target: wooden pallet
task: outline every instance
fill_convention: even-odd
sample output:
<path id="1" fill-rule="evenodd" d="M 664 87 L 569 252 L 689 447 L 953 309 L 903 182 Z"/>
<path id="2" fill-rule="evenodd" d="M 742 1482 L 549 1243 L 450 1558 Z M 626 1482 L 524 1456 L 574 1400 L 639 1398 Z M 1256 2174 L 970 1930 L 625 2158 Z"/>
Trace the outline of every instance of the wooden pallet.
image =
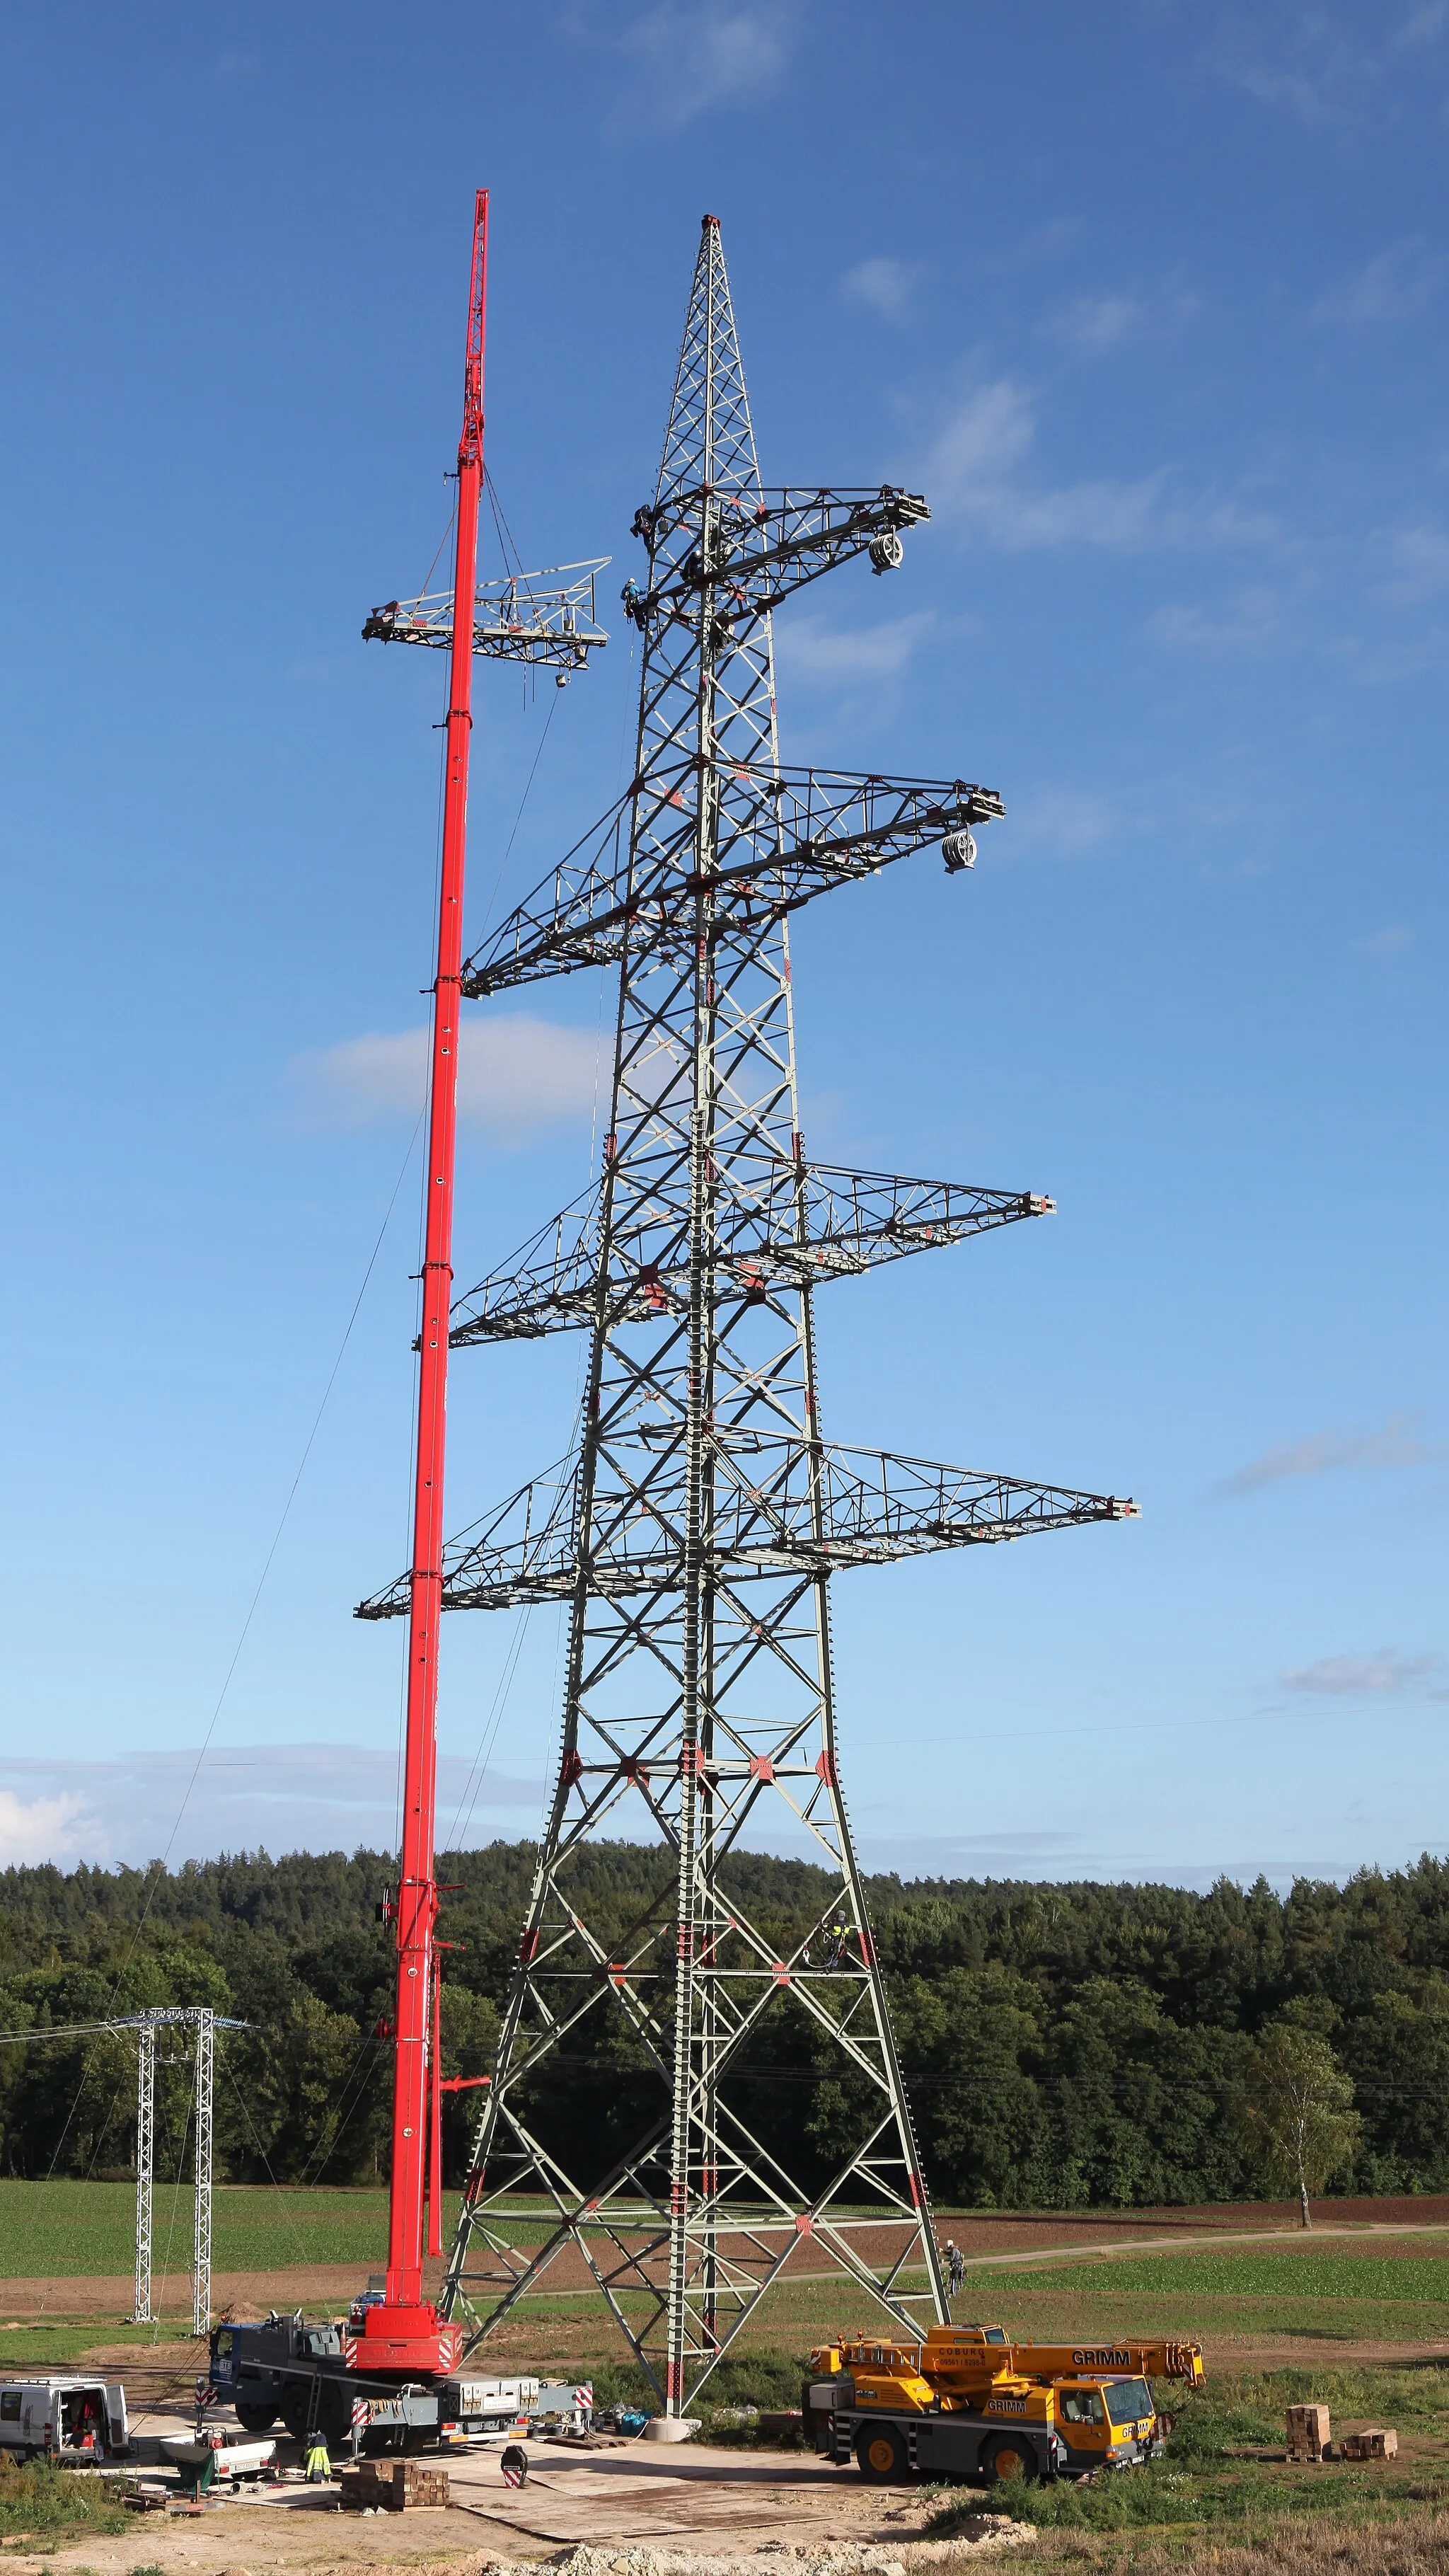
<path id="1" fill-rule="evenodd" d="M 448 2470 L 425 2467 L 408 2458 L 362 2462 L 341 2472 L 341 2502 L 344 2509 L 357 2511 L 379 2509 L 396 2512 L 416 2508 L 446 2508 L 450 2501 L 450 2483 Z"/>

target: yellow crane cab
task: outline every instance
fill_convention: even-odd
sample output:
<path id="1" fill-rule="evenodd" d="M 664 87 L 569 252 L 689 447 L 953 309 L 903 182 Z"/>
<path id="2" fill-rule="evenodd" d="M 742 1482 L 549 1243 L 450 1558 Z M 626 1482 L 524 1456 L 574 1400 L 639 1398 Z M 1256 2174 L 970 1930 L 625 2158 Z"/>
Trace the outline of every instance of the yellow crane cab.
<path id="1" fill-rule="evenodd" d="M 1054 2384 L 1056 2427 L 1067 2455 L 1066 2474 L 1077 2475 L 1104 2468 L 1126 2467 L 1154 2454 L 1162 2448 L 1152 2393 L 1145 2379 L 1135 2378 L 1062 2380 Z"/>

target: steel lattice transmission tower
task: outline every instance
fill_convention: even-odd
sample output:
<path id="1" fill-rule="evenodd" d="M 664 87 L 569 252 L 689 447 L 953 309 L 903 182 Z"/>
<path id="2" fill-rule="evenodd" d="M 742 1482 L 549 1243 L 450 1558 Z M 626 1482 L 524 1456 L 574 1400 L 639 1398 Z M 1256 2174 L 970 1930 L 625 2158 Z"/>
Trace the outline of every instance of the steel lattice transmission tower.
<path id="1" fill-rule="evenodd" d="M 235 2030 L 247 2028 L 243 2022 L 217 2015 L 211 2007 L 154 2007 L 105 2028 L 137 2030 L 136 2247 L 132 2322 L 156 2322 L 151 2305 L 154 2168 L 156 2036 L 161 2028 L 195 2030 L 194 2089 L 195 2133 L 194 2163 L 193 2334 L 199 2337 L 209 2332 L 211 2320 L 211 2270 L 213 2195 L 214 2038 L 216 2029 Z"/>
<path id="2" fill-rule="evenodd" d="M 636 771 L 625 797 L 463 968 L 463 992 L 481 997 L 587 965 L 621 968 L 610 1127 L 599 1185 L 452 1310 L 452 1347 L 579 1327 L 592 1337 L 577 1452 L 446 1550 L 444 1602 L 455 1609 L 566 1601 L 570 1626 L 558 1777 L 442 2304 L 477 2343 L 572 2245 L 676 2415 L 802 2246 L 910 2329 L 915 2308 L 946 2314 L 928 2201 L 838 1775 L 828 1587 L 838 1568 L 1126 1514 L 1127 1503 L 826 1443 L 818 1392 L 811 1302 L 817 1284 L 1045 1210 L 1031 1195 L 811 1166 L 797 1108 L 787 915 L 927 844 L 969 865 L 972 826 L 1002 812 L 1000 798 L 972 785 L 782 770 L 778 747 L 770 612 L 800 586 L 860 553 L 889 570 L 926 503 L 902 492 L 762 488 L 717 222 L 705 219 L 656 495 L 634 523 L 648 550 L 648 584 L 624 595 L 644 642 Z M 600 2040 L 604 2016 L 618 2016 L 660 2078 L 660 2116 L 608 2176 L 571 2174 L 539 2134 L 529 2107 L 538 2078 Z M 784 2012 L 840 2090 L 846 2135 L 827 2185 L 808 2191 L 744 2117 L 737 2097 L 762 2020 Z M 775 1835 L 807 1843 L 829 1874 L 820 1920 L 787 1956 L 730 1889 L 730 1854 Z M 661 1845 L 655 1894 L 624 1936 L 590 1922 L 577 1859 L 595 1837 L 644 1832 Z M 553 2213 L 532 2256 L 519 2255 L 499 2222 L 521 2192 Z M 361 1606 L 373 1618 L 405 1610 L 408 1579 Z"/>

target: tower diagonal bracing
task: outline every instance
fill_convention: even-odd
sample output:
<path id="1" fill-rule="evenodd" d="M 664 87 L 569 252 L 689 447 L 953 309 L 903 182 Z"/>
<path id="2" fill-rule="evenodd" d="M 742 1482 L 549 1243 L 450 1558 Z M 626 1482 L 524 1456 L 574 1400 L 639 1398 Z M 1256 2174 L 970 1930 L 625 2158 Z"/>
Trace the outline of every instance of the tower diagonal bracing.
<path id="1" fill-rule="evenodd" d="M 1031 1194 L 810 1165 L 803 1146 L 796 1081 L 789 932 L 792 911 L 929 846 L 960 871 L 1002 800 L 980 786 L 780 766 L 771 617 L 786 594 L 859 558 L 889 572 L 927 504 L 895 489 L 762 488 L 717 224 L 705 220 L 657 490 L 636 521 L 648 567 L 624 597 L 643 638 L 637 747 L 629 791 L 463 966 L 463 991 L 478 997 L 593 965 L 619 976 L 611 1107 L 598 1188 L 544 1229 L 507 1270 L 454 1301 L 452 1345 L 586 1327 L 590 1337 L 576 1450 L 444 1551 L 441 1597 L 453 1609 L 556 1601 L 567 1609 L 561 1737 L 548 1817 L 443 2297 L 472 2347 L 545 2277 L 592 2281 L 673 2414 L 686 2406 L 780 2280 L 820 2270 L 906 2333 L 947 2311 L 928 2198 L 841 1786 L 829 1599 L 840 1569 L 1124 1515 L 1121 1500 L 829 1443 L 817 1376 L 813 1299 L 818 1283 L 1047 1211 Z M 819 1863 L 815 1918 L 784 1930 L 751 1873 L 750 1854 L 784 1847 Z M 652 1894 L 625 1917 L 607 1907 L 594 1846 L 620 1835 L 658 1847 Z M 835 2108 L 826 2138 L 791 2109 L 823 2078 Z M 405 1607 L 407 1579 L 361 1605 L 375 1619 Z M 583 2082 L 602 2105 L 596 2125 L 565 2115 Z"/>

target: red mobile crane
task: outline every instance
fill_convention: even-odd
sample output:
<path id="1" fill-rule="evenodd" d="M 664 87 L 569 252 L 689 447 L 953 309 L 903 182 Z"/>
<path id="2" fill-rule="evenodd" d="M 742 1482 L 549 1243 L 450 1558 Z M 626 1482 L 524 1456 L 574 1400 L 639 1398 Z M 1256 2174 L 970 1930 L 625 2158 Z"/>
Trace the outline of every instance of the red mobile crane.
<path id="1" fill-rule="evenodd" d="M 459 1023 L 478 523 L 482 472 L 488 192 L 476 198 L 465 364 L 463 421 L 457 460 L 457 521 L 440 881 L 437 969 L 432 1017 L 426 1207 L 407 1675 L 404 1792 L 399 1885 L 390 1906 L 396 1930 L 395 2073 L 386 2301 L 366 2309 L 353 2365 L 366 2370 L 446 2372 L 456 2360 L 462 2337 L 423 2295 L 423 2208 L 429 2205 L 429 2252 L 441 2253 L 441 2180 L 435 1877 L 436 1723 L 442 1595 L 443 1512 Z"/>
<path id="2" fill-rule="evenodd" d="M 479 652 L 553 670 L 560 686 L 606 638 L 593 621 L 596 562 L 564 568 L 572 576 L 515 574 L 478 590 L 477 557 L 483 454 L 488 191 L 475 199 L 461 435 L 458 448 L 455 564 L 451 593 L 388 603 L 368 617 L 364 637 L 429 645 L 449 652 L 437 963 L 432 1016 L 412 1566 L 410 1578 L 403 1818 L 399 1881 L 380 1908 L 396 1940 L 395 2071 L 386 2293 L 357 2302 L 346 2329 L 296 2320 L 218 2329 L 212 2336 L 210 2378 L 219 2396 L 232 2396 L 242 2422 L 259 2429 L 280 2414 L 294 2433 L 317 2426 L 333 2438 L 351 2416 L 350 2376 L 364 2373 L 370 2420 L 406 2428 L 469 2415 L 469 2391 L 444 2384 L 458 2363 L 463 2337 L 423 2292 L 424 2212 L 429 2255 L 442 2253 L 441 2094 L 485 2078 L 442 2078 L 440 2061 L 435 1838 L 438 1659 L 443 1593 L 443 1514 L 457 1086 L 473 656 Z"/>

